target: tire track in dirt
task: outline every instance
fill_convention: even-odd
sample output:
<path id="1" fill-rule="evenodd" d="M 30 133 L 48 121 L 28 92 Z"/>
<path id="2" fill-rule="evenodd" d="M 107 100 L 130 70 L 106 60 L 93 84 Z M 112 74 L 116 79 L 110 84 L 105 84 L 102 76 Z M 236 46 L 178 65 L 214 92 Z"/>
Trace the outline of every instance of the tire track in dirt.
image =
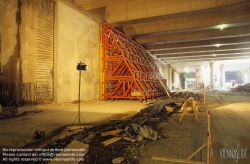
<path id="1" fill-rule="evenodd" d="M 214 97 L 216 103 L 218 103 L 220 105 L 225 106 L 223 105 L 228 105 L 227 101 L 220 95 Z"/>

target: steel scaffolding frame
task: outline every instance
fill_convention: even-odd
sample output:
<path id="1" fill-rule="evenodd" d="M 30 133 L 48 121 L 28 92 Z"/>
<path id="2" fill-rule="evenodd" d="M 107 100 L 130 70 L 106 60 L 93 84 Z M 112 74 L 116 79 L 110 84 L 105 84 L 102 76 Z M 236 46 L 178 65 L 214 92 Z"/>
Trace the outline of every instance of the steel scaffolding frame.
<path id="1" fill-rule="evenodd" d="M 162 77 L 156 64 L 148 51 L 135 41 L 130 38 L 123 33 L 106 22 L 102 23 L 102 34 L 101 38 L 102 46 L 102 66 L 101 71 L 103 74 L 103 93 L 102 97 L 105 99 L 150 99 L 162 96 L 169 95 L 170 91 L 166 84 L 166 80 Z"/>

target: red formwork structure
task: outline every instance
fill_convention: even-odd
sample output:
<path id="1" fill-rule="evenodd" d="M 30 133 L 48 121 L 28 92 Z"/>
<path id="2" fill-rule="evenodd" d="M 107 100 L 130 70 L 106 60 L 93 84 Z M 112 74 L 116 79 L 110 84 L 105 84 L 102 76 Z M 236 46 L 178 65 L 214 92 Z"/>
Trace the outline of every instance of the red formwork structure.
<path id="1" fill-rule="evenodd" d="M 103 74 L 103 99 L 139 99 L 141 100 L 154 98 L 162 96 L 169 95 L 170 91 L 166 84 L 166 80 L 162 78 L 157 65 L 155 64 L 153 59 L 150 55 L 150 53 L 139 44 L 124 34 L 124 33 L 108 24 L 106 21 L 102 25 L 102 66 L 101 71 Z"/>

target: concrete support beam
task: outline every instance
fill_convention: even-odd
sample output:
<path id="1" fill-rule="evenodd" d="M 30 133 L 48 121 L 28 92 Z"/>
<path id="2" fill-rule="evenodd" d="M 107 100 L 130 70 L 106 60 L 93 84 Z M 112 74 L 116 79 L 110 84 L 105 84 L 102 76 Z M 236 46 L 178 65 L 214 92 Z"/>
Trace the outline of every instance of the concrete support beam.
<path id="1" fill-rule="evenodd" d="M 220 56 L 220 57 L 228 55 L 228 56 L 233 55 L 238 55 L 236 54 L 240 55 L 242 54 L 249 55 L 250 53 L 250 48 L 243 50 L 228 50 L 216 52 L 217 53 L 207 52 L 193 53 L 183 54 L 179 53 L 181 54 L 170 55 L 172 54 L 168 55 L 157 55 L 157 58 L 168 58 L 172 59 L 185 58 L 190 58 L 188 59 L 195 58 L 199 58 L 208 56 L 213 57 Z"/>
<path id="2" fill-rule="evenodd" d="M 216 46 L 205 47 L 191 48 L 178 49 L 170 50 L 166 50 L 152 51 L 152 53 L 150 54 L 157 56 L 163 55 L 167 55 L 169 57 L 175 57 L 181 55 L 179 54 L 183 55 L 185 54 L 187 55 L 191 53 L 196 53 L 198 54 L 206 52 L 210 52 L 212 54 L 216 54 L 218 52 L 238 50 L 250 50 L 249 43 L 245 43 L 247 44 L 230 45 L 216 47 Z"/>
<path id="3" fill-rule="evenodd" d="M 185 58 L 177 59 L 171 60 L 173 59 L 165 58 L 161 59 L 161 61 L 169 64 L 177 63 L 194 62 L 213 61 L 211 60 L 215 61 L 216 60 L 233 60 L 244 59 L 248 59 L 250 58 L 250 54 L 243 55 L 237 54 L 239 55 L 236 54 L 229 56 L 223 56 L 211 57 L 213 56 L 209 57 L 193 58 Z"/>
<path id="4" fill-rule="evenodd" d="M 133 0 L 117 0 L 119 1 L 115 0 L 100 0 L 102 1 L 98 0 L 73 0 L 72 3 L 77 6 L 80 7 L 85 10 L 90 10 L 104 7 L 109 6 L 114 4 L 118 4 L 128 2 Z"/>
<path id="5" fill-rule="evenodd" d="M 109 0 L 102 0 L 102 1 L 98 0 L 93 0 L 89 1 L 89 4 L 86 4 L 86 1 L 80 0 L 55 0 L 63 3 L 80 13 L 86 16 L 90 19 L 99 23 L 102 23 L 105 19 L 105 9 L 103 5 L 105 4 L 101 3 L 103 1 L 107 1 Z M 98 1 L 99 4 L 98 4 L 95 2 L 92 1 Z M 89 7 L 87 6 L 91 5 L 91 7 Z M 88 10 L 87 12 L 86 7 Z M 103 2 L 105 3 L 107 2 Z"/>
<path id="6" fill-rule="evenodd" d="M 231 38 L 239 37 L 244 36 L 249 36 L 250 34 L 250 26 L 243 26 L 241 27 L 228 28 L 221 30 L 212 30 L 200 31 L 185 33 L 170 34 L 160 35 L 153 35 L 141 37 L 137 37 L 136 40 L 139 43 L 143 45 L 153 45 L 156 43 L 163 43 L 161 44 L 168 43 L 172 43 L 192 41 L 212 40 L 216 39 Z"/>
<path id="7" fill-rule="evenodd" d="M 250 43 L 250 36 L 246 36 L 246 37 L 233 38 L 221 39 L 210 40 L 200 41 L 187 42 L 181 43 L 176 43 L 162 44 L 146 46 L 146 49 L 151 50 L 155 50 L 153 51 L 160 50 L 168 50 L 173 49 L 190 48 L 207 47 L 214 47 L 218 45 L 219 43 L 219 46 L 228 45 L 235 45 L 244 43 Z"/>
<path id="8" fill-rule="evenodd" d="M 114 26 L 121 26 L 133 23 L 142 23 L 151 20 L 158 20 L 169 19 L 178 17 L 182 17 L 186 15 L 198 15 L 209 12 L 215 12 L 233 10 L 231 9 L 246 7 L 250 5 L 250 2 L 245 0 L 233 0 L 229 1 L 225 0 L 212 0 L 208 1 L 186 0 L 157 0 L 157 4 L 155 0 L 135 0 L 126 2 L 107 6 L 106 11 L 106 20 Z"/>
<path id="9" fill-rule="evenodd" d="M 189 16 L 185 16 L 178 18 L 169 19 L 144 23 L 136 24 L 125 26 L 123 28 L 124 32 L 129 36 L 133 37 L 137 37 L 141 35 L 148 35 L 151 33 L 156 33 L 160 35 L 170 33 L 177 33 L 198 31 L 205 30 L 216 29 L 220 29 L 220 24 L 225 24 L 225 28 L 227 28 L 227 26 L 235 26 L 232 24 L 236 23 L 238 25 L 236 26 L 241 26 L 241 22 L 249 22 L 250 20 L 250 7 L 248 7 L 248 8 L 229 11 L 222 11 L 218 13 L 209 13 L 193 15 Z"/>

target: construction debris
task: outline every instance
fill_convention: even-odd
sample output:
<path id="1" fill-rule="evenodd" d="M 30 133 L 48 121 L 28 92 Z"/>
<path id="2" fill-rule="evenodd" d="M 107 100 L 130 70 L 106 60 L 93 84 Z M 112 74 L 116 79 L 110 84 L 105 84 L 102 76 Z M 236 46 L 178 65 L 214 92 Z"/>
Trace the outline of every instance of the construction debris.
<path id="1" fill-rule="evenodd" d="M 248 83 L 242 86 L 238 86 L 234 88 L 231 88 L 231 91 L 238 92 L 250 92 L 250 83 Z"/>
<path id="2" fill-rule="evenodd" d="M 161 134 L 157 126 L 159 122 L 167 120 L 167 117 L 173 113 L 179 110 L 186 101 L 188 99 L 192 96 L 194 100 L 200 99 L 200 95 L 195 93 L 187 92 L 178 92 L 171 95 L 172 98 L 164 98 L 156 100 L 153 100 L 144 107 L 137 112 L 131 115 L 121 119 L 112 119 L 109 123 L 96 126 L 88 128 L 84 130 L 84 135 L 80 134 L 72 134 L 59 139 L 46 147 L 47 148 L 64 148 L 75 139 L 76 139 L 83 144 L 84 143 L 89 145 L 89 149 L 87 153 L 84 158 L 84 164 L 95 163 L 103 163 L 104 161 L 107 163 L 131 163 L 135 164 L 139 162 L 138 161 L 136 156 L 141 146 L 147 148 L 146 142 L 148 144 L 152 141 L 165 138 L 169 136 Z"/>
<path id="3" fill-rule="evenodd" d="M 103 132 L 102 131 L 101 136 L 105 136 L 119 133 L 124 132 L 124 129 L 116 129 L 118 130 L 114 130 Z"/>
<path id="4" fill-rule="evenodd" d="M 166 106 L 165 109 L 166 107 L 167 112 L 174 112 L 174 108 Z"/>
<path id="5" fill-rule="evenodd" d="M 125 159 L 123 157 L 119 157 L 114 159 L 113 158 L 112 163 L 115 164 L 119 164 Z"/>
<path id="6" fill-rule="evenodd" d="M 160 122 L 160 119 L 158 118 L 150 118 L 145 122 Z"/>
<path id="7" fill-rule="evenodd" d="M 123 138 L 124 137 L 120 136 L 118 137 L 114 137 L 103 142 L 102 141 L 102 145 L 106 146 L 119 140 Z"/>
<path id="8" fill-rule="evenodd" d="M 144 138 L 152 140 L 156 140 L 157 138 L 158 133 L 153 130 L 149 127 L 145 125 L 143 126 L 137 125 L 139 124 L 135 124 L 131 123 L 133 124 L 128 124 L 125 129 L 125 132 L 129 138 L 133 139 L 137 141 L 140 141 L 142 137 L 143 138 Z"/>

